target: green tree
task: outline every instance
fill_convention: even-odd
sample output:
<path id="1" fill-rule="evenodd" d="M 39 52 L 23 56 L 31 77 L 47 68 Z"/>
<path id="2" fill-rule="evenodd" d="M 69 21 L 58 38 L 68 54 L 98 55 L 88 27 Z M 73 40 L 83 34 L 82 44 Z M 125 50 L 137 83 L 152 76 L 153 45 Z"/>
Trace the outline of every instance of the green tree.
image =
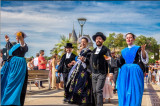
<path id="1" fill-rule="evenodd" d="M 117 47 L 121 49 L 125 48 L 126 46 L 127 48 L 127 44 L 123 34 L 120 33 L 116 35 L 114 44 L 116 48 Z"/>
<path id="2" fill-rule="evenodd" d="M 145 36 L 141 35 L 137 37 L 136 36 L 135 43 L 135 44 L 140 46 L 146 44 L 147 42 L 146 43 L 147 39 Z"/>
<path id="3" fill-rule="evenodd" d="M 135 44 L 140 46 L 146 44 L 146 50 L 147 50 L 149 54 L 149 58 L 150 57 L 154 55 L 154 60 L 157 60 L 158 60 L 159 56 L 159 47 L 155 38 L 151 37 L 146 37 L 143 35 L 141 35 L 137 37 L 135 41 Z M 153 61 L 151 58 L 149 62 L 149 63 L 153 62 Z"/>
<path id="4" fill-rule="evenodd" d="M 102 44 L 105 46 L 109 48 L 110 48 L 114 47 L 115 35 L 116 37 L 115 33 L 110 33 L 112 34 L 109 34 L 108 38 L 107 36 L 105 42 Z"/>
<path id="5" fill-rule="evenodd" d="M 68 38 L 63 35 L 61 37 L 60 43 L 55 44 L 54 48 L 51 50 L 51 54 L 60 54 L 62 56 L 65 52 L 64 47 L 66 44 L 67 43 L 71 43 L 72 42 L 71 39 Z M 74 48 L 73 49 L 73 53 L 77 55 L 77 43 L 72 43 Z"/>

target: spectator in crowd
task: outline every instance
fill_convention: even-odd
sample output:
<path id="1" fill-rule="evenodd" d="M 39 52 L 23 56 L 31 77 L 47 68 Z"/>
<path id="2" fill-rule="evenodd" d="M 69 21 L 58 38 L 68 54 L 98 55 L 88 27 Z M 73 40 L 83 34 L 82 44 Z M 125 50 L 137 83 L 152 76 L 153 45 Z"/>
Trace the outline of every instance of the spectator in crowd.
<path id="1" fill-rule="evenodd" d="M 148 79 L 148 75 L 149 74 L 145 73 L 145 80 L 147 85 L 149 83 Z M 148 65 L 145 65 L 145 69 L 147 73 L 148 71 Z"/>
<path id="2" fill-rule="evenodd" d="M 152 76 L 151 69 L 151 65 L 149 65 L 149 69 L 148 76 L 148 82 L 147 80 L 148 83 L 152 82 Z"/>
<path id="3" fill-rule="evenodd" d="M 40 50 L 39 54 L 40 52 L 40 56 L 38 58 L 38 66 L 39 70 L 46 70 L 47 59 L 46 61 L 44 57 L 43 58 L 44 54 L 44 50 Z M 42 86 L 42 81 L 40 81 L 40 87 L 44 88 L 43 84 Z M 38 87 L 38 82 L 36 81 L 35 85 Z"/>
<path id="4" fill-rule="evenodd" d="M 55 73 L 56 69 L 55 70 L 57 63 L 58 56 L 57 58 L 58 55 L 56 54 L 55 53 L 52 57 L 52 62 L 51 60 L 52 68 L 52 80 L 51 85 L 54 90 L 56 87 L 56 74 L 55 76 L 56 71 Z"/>
<path id="5" fill-rule="evenodd" d="M 157 71 L 158 75 L 158 84 L 156 85 L 160 85 L 160 62 L 159 60 L 158 69 L 158 73 Z"/>
<path id="6" fill-rule="evenodd" d="M 44 57 L 43 58 L 44 54 L 44 50 L 40 50 L 40 56 L 38 58 L 38 66 L 39 70 L 46 70 L 47 59 L 46 61 Z"/>
<path id="7" fill-rule="evenodd" d="M 34 58 L 34 63 L 33 61 L 34 65 L 34 68 L 32 69 L 37 70 L 38 70 L 38 61 L 39 53 L 37 53 L 36 56 L 36 58 Z"/>
<path id="8" fill-rule="evenodd" d="M 113 80 L 111 78 L 110 80 L 110 76 L 109 72 L 106 76 L 105 83 L 103 89 L 103 102 L 106 102 L 106 99 L 108 99 L 108 103 L 112 102 L 110 100 L 110 98 L 114 97 L 113 96 L 113 90 L 115 87 L 114 88 L 115 85 Z"/>
<path id="9" fill-rule="evenodd" d="M 154 67 L 151 71 L 152 75 L 152 84 L 155 84 L 156 83 L 155 80 L 156 73 L 154 69 Z"/>
<path id="10" fill-rule="evenodd" d="M 34 59 L 30 58 L 28 63 L 27 64 L 28 70 L 33 70 L 34 67 L 33 60 Z"/>
<path id="11" fill-rule="evenodd" d="M 56 80 L 56 89 L 59 90 L 60 79 L 60 75 L 62 74 L 58 74 L 58 71 L 57 71 L 60 61 L 57 61 L 57 64 L 55 70 L 56 68 L 55 72 Z"/>
<path id="12" fill-rule="evenodd" d="M 51 88 L 52 80 L 52 59 L 54 57 L 51 57 L 51 59 L 48 61 L 49 65 L 49 73 L 50 83 L 50 87 L 48 88 Z"/>
<path id="13" fill-rule="evenodd" d="M 64 87 L 63 75 L 64 74 L 60 73 L 60 88 L 63 89 Z"/>
<path id="14" fill-rule="evenodd" d="M 159 85 L 160 74 L 160 70 L 159 67 L 160 69 L 159 64 L 157 60 L 156 65 L 156 71 L 157 69 L 156 78 L 156 84 Z"/>
<path id="15" fill-rule="evenodd" d="M 113 68 L 112 66 L 111 69 L 113 73 L 113 78 L 114 84 L 116 85 L 117 80 L 118 76 L 118 73 L 119 67 L 116 65 L 115 64 Z M 117 61 L 117 58 L 115 54 L 115 51 L 111 51 L 111 53 L 112 61 L 115 62 Z M 117 86 L 114 86 L 113 94 L 114 93 L 115 94 L 117 90 L 116 87 Z M 113 65 L 112 62 L 110 63 Z"/>

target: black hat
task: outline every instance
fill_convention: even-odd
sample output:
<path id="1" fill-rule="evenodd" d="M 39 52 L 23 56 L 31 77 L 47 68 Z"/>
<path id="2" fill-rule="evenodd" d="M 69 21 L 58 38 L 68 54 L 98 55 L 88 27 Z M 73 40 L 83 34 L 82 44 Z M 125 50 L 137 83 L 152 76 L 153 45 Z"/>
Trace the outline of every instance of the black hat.
<path id="1" fill-rule="evenodd" d="M 66 46 L 63 47 L 67 48 L 73 48 L 72 45 L 72 43 L 66 43 Z"/>
<path id="2" fill-rule="evenodd" d="M 101 32 L 97 32 L 96 34 L 92 36 L 92 38 L 95 42 L 97 36 L 103 37 L 101 38 L 105 41 L 106 40 L 106 36 Z"/>

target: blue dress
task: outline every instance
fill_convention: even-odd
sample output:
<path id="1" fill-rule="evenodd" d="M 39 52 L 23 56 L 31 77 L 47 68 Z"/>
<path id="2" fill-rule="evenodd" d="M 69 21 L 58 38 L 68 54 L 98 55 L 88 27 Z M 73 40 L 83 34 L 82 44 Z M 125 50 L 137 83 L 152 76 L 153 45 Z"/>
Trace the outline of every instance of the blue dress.
<path id="1" fill-rule="evenodd" d="M 21 55 L 25 52 L 28 51 L 28 46 L 27 49 L 25 49 L 21 47 L 20 48 L 20 44 L 15 44 L 9 51 L 9 55 L 11 56 L 10 60 L 6 61 L 4 65 L 1 70 L 1 105 L 21 105 L 20 101 L 21 93 L 25 78 L 26 74 L 27 67 L 25 58 L 23 57 L 17 56 L 19 55 L 16 53 L 21 53 Z M 22 53 L 21 52 L 22 49 L 23 53 Z"/>
<path id="2" fill-rule="evenodd" d="M 118 96 L 119 102 L 119 106 L 141 106 L 142 99 L 144 87 L 144 75 L 142 70 L 138 64 L 133 63 L 137 52 L 140 47 L 138 46 L 134 46 L 131 48 L 127 48 L 123 49 L 121 53 L 122 53 L 122 57 L 124 58 L 125 62 L 121 68 L 118 77 L 117 83 Z"/>

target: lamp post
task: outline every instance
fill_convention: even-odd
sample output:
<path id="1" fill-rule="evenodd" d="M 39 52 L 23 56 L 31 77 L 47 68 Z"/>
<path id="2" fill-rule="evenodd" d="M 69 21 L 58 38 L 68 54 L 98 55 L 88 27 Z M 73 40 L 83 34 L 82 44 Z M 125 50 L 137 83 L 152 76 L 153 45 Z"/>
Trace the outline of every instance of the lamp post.
<path id="1" fill-rule="evenodd" d="M 81 33 L 80 37 L 84 35 L 82 35 L 83 30 L 83 26 L 85 23 L 87 19 L 85 18 L 79 18 L 77 19 L 81 27 Z"/>

